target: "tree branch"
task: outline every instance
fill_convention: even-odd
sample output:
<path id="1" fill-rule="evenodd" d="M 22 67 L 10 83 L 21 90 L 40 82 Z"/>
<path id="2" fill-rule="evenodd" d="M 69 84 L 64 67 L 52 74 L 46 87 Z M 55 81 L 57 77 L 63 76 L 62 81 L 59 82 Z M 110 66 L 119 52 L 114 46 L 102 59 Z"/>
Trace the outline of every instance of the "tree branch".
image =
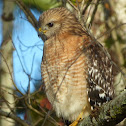
<path id="1" fill-rule="evenodd" d="M 15 2 L 25 14 L 29 22 L 30 22 L 37 32 L 38 32 L 38 22 L 35 17 L 30 10 L 24 3 L 22 0 L 15 0 Z M 46 39 L 44 34 L 43 34 L 40 36 L 43 41 L 45 41 L 45 39 Z"/>
<path id="2" fill-rule="evenodd" d="M 90 24 L 89 22 L 88 29 L 91 25 L 92 26 L 93 21 L 97 10 L 98 9 L 99 1 L 100 0 L 97 0 L 95 7 L 91 16 Z"/>
<path id="3" fill-rule="evenodd" d="M 10 118 L 21 124 L 23 126 L 29 126 L 25 121 L 20 119 L 20 118 L 15 115 L 11 113 L 3 112 L 5 111 L 0 110 L 0 115 L 5 117 Z"/>
<path id="4" fill-rule="evenodd" d="M 94 117 L 89 116 L 79 123 L 79 126 L 104 126 L 108 125 L 110 126 L 114 126 L 124 119 L 126 116 L 126 91 L 124 91 L 118 96 L 114 98 L 116 99 L 114 99 L 108 103 L 102 106 L 101 109 L 100 109 L 98 114 Z M 96 112 L 95 113 L 96 115 Z"/>
<path id="5" fill-rule="evenodd" d="M 91 4 L 92 0 L 88 0 L 87 3 L 82 12 L 82 15 L 85 15 L 85 13 L 89 5 Z"/>
<path id="6" fill-rule="evenodd" d="M 20 8 L 21 9 L 22 9 L 30 23 L 31 23 L 36 30 L 37 32 L 38 25 L 36 24 L 38 24 L 36 19 L 28 7 L 20 0 L 17 0 L 15 1 L 16 3 Z"/>

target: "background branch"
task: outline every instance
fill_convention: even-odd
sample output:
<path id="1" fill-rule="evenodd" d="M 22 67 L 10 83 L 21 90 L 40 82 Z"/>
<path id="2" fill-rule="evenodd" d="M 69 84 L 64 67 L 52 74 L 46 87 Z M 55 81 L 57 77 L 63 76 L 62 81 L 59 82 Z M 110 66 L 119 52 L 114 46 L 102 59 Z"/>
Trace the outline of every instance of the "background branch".
<path id="1" fill-rule="evenodd" d="M 37 32 L 37 27 L 38 27 L 36 18 L 34 16 L 28 7 L 20 0 L 17 0 L 15 1 L 18 6 L 19 6 L 22 11 L 23 9 L 23 11 L 25 14 L 28 20 L 33 26 L 36 30 Z"/>
<path id="2" fill-rule="evenodd" d="M 114 126 L 124 119 L 126 116 L 126 91 L 124 91 L 118 96 L 114 98 L 116 99 L 114 99 L 108 103 L 102 106 L 98 113 L 95 112 L 95 117 L 90 116 L 86 118 L 81 122 L 80 121 L 79 126 L 105 126 L 109 125 L 110 126 Z"/>
<path id="3" fill-rule="evenodd" d="M 20 119 L 20 118 L 15 115 L 11 113 L 5 112 L 1 110 L 0 111 L 0 115 L 5 117 L 10 118 L 21 124 L 23 126 L 29 126 L 25 121 Z"/>
<path id="4" fill-rule="evenodd" d="M 88 26 L 88 28 L 92 26 L 93 21 L 97 10 L 98 9 L 99 1 L 100 0 L 97 0 L 96 5 L 95 3 L 95 7 L 92 14 L 90 22 Z"/>

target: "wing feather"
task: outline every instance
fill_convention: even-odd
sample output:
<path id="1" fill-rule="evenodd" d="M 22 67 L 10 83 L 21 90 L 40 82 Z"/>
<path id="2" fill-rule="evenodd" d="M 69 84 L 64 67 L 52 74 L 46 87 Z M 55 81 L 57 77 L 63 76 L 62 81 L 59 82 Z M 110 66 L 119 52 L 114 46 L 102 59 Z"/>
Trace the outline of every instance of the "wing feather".
<path id="1" fill-rule="evenodd" d="M 99 43 L 97 42 L 93 42 L 87 47 L 86 52 L 86 53 L 88 57 L 88 79 L 87 77 L 88 85 L 88 96 L 90 101 L 91 107 L 92 105 L 94 109 L 95 106 L 99 106 L 106 102 L 110 100 L 114 97 L 113 79 L 113 66 L 112 61 L 110 56 L 103 46 Z"/>

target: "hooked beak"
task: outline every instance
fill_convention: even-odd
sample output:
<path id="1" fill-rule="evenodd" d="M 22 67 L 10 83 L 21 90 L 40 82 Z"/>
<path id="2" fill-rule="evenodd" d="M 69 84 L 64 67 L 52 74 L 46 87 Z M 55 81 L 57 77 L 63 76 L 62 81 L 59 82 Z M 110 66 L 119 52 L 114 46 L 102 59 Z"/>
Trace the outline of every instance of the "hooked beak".
<path id="1" fill-rule="evenodd" d="M 42 28 L 39 28 L 38 31 L 38 35 L 39 37 L 47 32 L 47 30 L 42 30 Z"/>
<path id="2" fill-rule="evenodd" d="M 42 30 L 42 28 L 39 28 L 38 31 L 43 33 L 44 34 L 48 31 L 46 30 Z"/>
<path id="3" fill-rule="evenodd" d="M 43 41 L 46 41 L 47 40 L 47 36 L 46 38 L 45 33 L 48 31 L 46 30 L 42 30 L 42 28 L 39 28 L 38 31 L 38 37 L 41 37 Z"/>

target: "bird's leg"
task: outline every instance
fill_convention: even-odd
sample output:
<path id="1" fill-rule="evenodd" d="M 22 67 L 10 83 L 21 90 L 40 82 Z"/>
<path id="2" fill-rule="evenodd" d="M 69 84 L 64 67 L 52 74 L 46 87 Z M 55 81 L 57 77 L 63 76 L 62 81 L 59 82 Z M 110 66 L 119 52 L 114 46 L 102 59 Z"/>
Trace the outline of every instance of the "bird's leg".
<path id="1" fill-rule="evenodd" d="M 84 114 L 84 113 L 86 106 L 84 106 L 83 109 L 76 120 L 71 124 L 68 126 L 77 126 L 77 124 L 81 121 Z"/>

